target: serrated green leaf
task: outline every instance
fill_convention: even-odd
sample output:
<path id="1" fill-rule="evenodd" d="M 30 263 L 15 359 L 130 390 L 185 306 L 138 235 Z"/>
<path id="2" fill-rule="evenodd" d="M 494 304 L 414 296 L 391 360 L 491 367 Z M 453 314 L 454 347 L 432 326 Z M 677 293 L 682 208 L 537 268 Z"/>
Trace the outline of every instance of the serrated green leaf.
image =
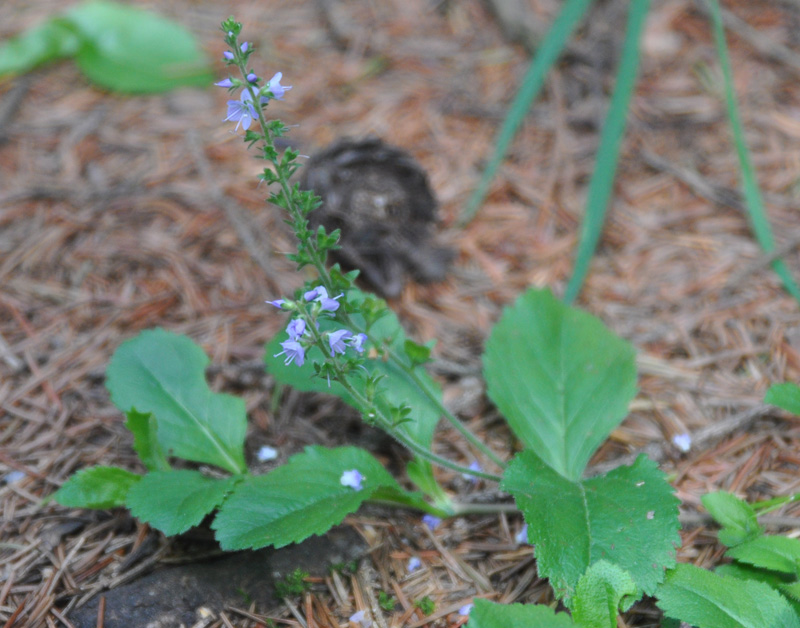
<path id="1" fill-rule="evenodd" d="M 334 449 L 312 446 L 303 453 L 291 457 L 287 463 L 264 476 L 250 477 L 239 483 L 220 509 L 212 525 L 222 548 L 227 550 L 254 549 L 270 545 L 280 547 L 326 531 L 343 520 L 345 516 L 353 512 L 380 487 L 402 490 L 392 476 L 367 452 L 354 446 Z M 342 473 L 357 469 L 364 477 L 361 491 L 341 485 Z"/>
<path id="2" fill-rule="evenodd" d="M 719 565 L 714 571 L 720 576 L 733 577 L 742 580 L 752 580 L 766 584 L 772 588 L 781 592 L 794 609 L 796 613 L 800 618 L 800 584 L 790 576 L 778 572 L 766 570 L 739 563 Z"/>
<path id="3" fill-rule="evenodd" d="M 62 15 L 54 18 L 12 39 L 0 49 L 0 75 L 25 72 L 40 64 L 57 58 L 74 57 L 78 66 L 91 81 L 106 88 L 127 93 L 151 93 L 165 91 L 183 86 L 209 87 L 213 79 L 208 63 L 191 33 L 177 23 L 150 12 L 132 6 L 98 0 L 77 5 Z"/>
<path id="4" fill-rule="evenodd" d="M 680 564 L 667 573 L 666 579 L 658 588 L 655 595 L 658 599 L 657 604 L 668 616 L 688 623 L 698 628 L 800 628 L 800 620 L 785 598 L 765 584 L 728 577 L 723 577 L 689 564 Z"/>
<path id="5" fill-rule="evenodd" d="M 471 611 L 467 624 L 467 628 L 571 628 L 575 625 L 569 615 L 562 613 L 556 614 L 554 610 L 545 605 L 531 605 L 515 604 L 505 605 L 478 598 L 474 602 L 474 607 Z"/>
<path id="6" fill-rule="evenodd" d="M 246 417 L 244 400 L 232 396 L 211 391 L 206 383 L 204 371 L 209 361 L 203 350 L 187 337 L 158 329 L 143 331 L 136 337 L 122 344 L 115 352 L 107 370 L 106 386 L 115 405 L 126 414 L 134 407 L 141 413 L 153 413 L 157 423 L 157 439 L 165 454 L 197 462 L 212 464 L 236 474 L 246 471 L 243 448 L 246 428 Z"/>
<path id="7" fill-rule="evenodd" d="M 636 368 L 633 348 L 606 328 L 599 319 L 559 302 L 549 291 L 531 289 L 522 295 L 512 307 L 506 309 L 489 336 L 483 361 L 488 394 L 501 412 L 518 438 L 545 460 L 548 465 L 570 480 L 579 480 L 592 454 L 627 414 L 629 404 L 636 392 Z"/>
<path id="8" fill-rule="evenodd" d="M 441 400 L 441 388 L 420 365 L 412 369 L 419 382 L 413 380 L 396 362 L 380 359 L 366 359 L 363 367 L 371 374 L 385 376 L 376 403 L 388 416 L 392 415 L 390 409 L 405 404 L 411 408 L 410 421 L 403 422 L 398 429 L 415 442 L 425 448 L 430 448 L 436 426 L 440 418 L 439 408 L 426 394 L 420 385 Z M 323 361 L 324 357 L 318 348 L 313 348 L 307 352 L 304 365 L 300 368 L 295 364 L 286 365 L 282 357 L 275 357 L 281 350 L 280 343 L 287 338 L 286 332 L 280 332 L 267 344 L 265 358 L 266 370 L 281 383 L 290 385 L 304 392 L 317 392 L 335 395 L 347 403 L 355 407 L 353 400 L 340 384 L 315 377 L 313 363 Z M 396 315 L 389 309 L 373 323 L 370 330 L 371 337 L 387 339 L 386 343 L 400 356 L 404 355 L 405 333 Z M 348 291 L 348 300 L 360 303 L 369 296 L 355 289 Z M 341 324 L 323 319 L 319 324 L 322 331 L 332 328 L 340 328 Z M 421 469 L 429 474 L 427 479 L 434 482 L 431 467 L 427 465 Z M 365 321 L 358 315 L 352 315 L 360 325 Z M 406 366 L 414 366 L 409 361 Z"/>
<path id="9" fill-rule="evenodd" d="M 141 476 L 121 468 L 104 466 L 96 466 L 79 471 L 67 480 L 53 496 L 58 503 L 67 507 L 98 509 L 107 509 L 125 505 L 127 495 L 131 487 L 141 480 Z"/>
<path id="10" fill-rule="evenodd" d="M 532 451 L 523 451 L 514 458 L 505 472 L 500 488 L 512 494 L 528 525 L 530 543 L 535 543 L 539 575 L 549 578 L 558 598 L 564 596 L 567 605 L 579 579 L 589 566 L 601 559 L 607 560 L 628 571 L 639 589 L 650 595 L 664 576 L 664 569 L 675 564 L 675 548 L 679 543 L 678 501 L 664 475 L 650 459 L 640 455 L 632 466 L 621 466 L 604 475 L 581 481 L 571 481 L 555 471 Z"/>
<path id="11" fill-rule="evenodd" d="M 128 493 L 126 502 L 133 515 L 169 536 L 183 533 L 192 527 L 201 523 L 205 516 L 218 507 L 240 479 L 239 477 L 217 478 L 208 477 L 196 470 L 171 470 L 169 471 L 158 471 L 145 475 Z"/>
<path id="12" fill-rule="evenodd" d="M 773 535 L 775 536 L 760 536 L 731 548 L 726 552 L 726 556 L 757 567 L 794 575 L 796 578 L 800 573 L 800 540 L 783 536 Z"/>
<path id="13" fill-rule="evenodd" d="M 617 628 L 617 615 L 625 598 L 625 610 L 639 597 L 637 588 L 629 573 L 617 565 L 604 560 L 600 560 L 591 565 L 578 581 L 572 607 L 572 613 L 575 623 L 583 628 Z"/>
<path id="14" fill-rule="evenodd" d="M 719 541 L 729 547 L 734 546 L 760 535 L 764 531 L 757 521 L 756 514 L 752 507 L 743 500 L 730 493 L 722 491 L 702 495 L 701 500 L 704 506 L 718 523 L 723 526 L 719 533 Z"/>
<path id="15" fill-rule="evenodd" d="M 125 425 L 132 433 L 134 437 L 134 449 L 142 462 L 149 471 L 165 471 L 171 468 L 157 440 L 157 423 L 152 413 L 140 413 L 134 407 L 126 414 L 127 420 Z"/>
<path id="16" fill-rule="evenodd" d="M 800 387 L 793 383 L 783 383 L 772 385 L 767 392 L 763 402 L 777 406 L 795 415 L 800 416 Z"/>

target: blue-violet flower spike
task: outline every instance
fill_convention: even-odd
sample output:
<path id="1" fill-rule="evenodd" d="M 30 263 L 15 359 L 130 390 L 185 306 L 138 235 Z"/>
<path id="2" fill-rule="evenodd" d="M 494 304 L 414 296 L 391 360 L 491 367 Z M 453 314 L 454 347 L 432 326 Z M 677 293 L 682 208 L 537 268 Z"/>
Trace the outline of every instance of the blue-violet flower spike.
<path id="1" fill-rule="evenodd" d="M 360 333 L 353 336 L 350 340 L 350 346 L 354 349 L 359 353 L 363 353 L 364 349 L 364 344 L 368 339 L 367 335 L 363 333 Z"/>
<path id="2" fill-rule="evenodd" d="M 340 484 L 344 486 L 350 487 L 359 492 L 363 488 L 362 484 L 364 477 L 357 469 L 344 471 L 340 479 Z"/>
<path id="3" fill-rule="evenodd" d="M 292 89 L 292 86 L 283 86 L 279 84 L 282 78 L 282 73 L 278 72 L 270 79 L 267 85 L 267 89 L 271 92 L 277 100 L 282 100 L 284 95 L 286 91 Z"/>
<path id="4" fill-rule="evenodd" d="M 283 349 L 284 350 L 274 355 L 275 358 L 281 355 L 286 355 L 285 364 L 288 365 L 294 361 L 298 366 L 302 366 L 305 359 L 304 348 L 298 341 L 289 339 L 280 343 Z"/>
<path id="5" fill-rule="evenodd" d="M 287 328 L 287 332 L 291 340 L 298 341 L 301 336 L 305 333 L 306 328 L 306 324 L 305 320 L 297 318 L 299 319 L 294 319 L 288 324 Z"/>
<path id="6" fill-rule="evenodd" d="M 337 353 L 343 354 L 346 350 L 345 340 L 352 336 L 351 332 L 345 329 L 341 329 L 330 333 L 328 338 L 332 357 Z"/>

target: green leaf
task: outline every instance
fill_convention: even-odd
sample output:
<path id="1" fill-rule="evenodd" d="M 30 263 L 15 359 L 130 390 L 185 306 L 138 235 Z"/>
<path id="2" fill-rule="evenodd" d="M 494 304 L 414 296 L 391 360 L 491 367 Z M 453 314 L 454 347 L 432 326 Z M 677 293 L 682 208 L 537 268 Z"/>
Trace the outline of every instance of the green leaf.
<path id="1" fill-rule="evenodd" d="M 589 269 L 590 263 L 602 234 L 606 211 L 612 195 L 621 146 L 624 134 L 630 100 L 635 86 L 639 63 L 639 42 L 644 31 L 650 0 L 637 0 L 629 3 L 629 12 L 620 65 L 617 71 L 616 83 L 602 130 L 594 168 L 587 193 L 586 206 L 573 273 L 565 289 L 564 302 L 571 304 L 579 293 Z"/>
<path id="2" fill-rule="evenodd" d="M 783 536 L 759 536 L 730 549 L 725 554 L 738 561 L 762 568 L 794 575 L 796 578 L 800 573 L 800 540 Z"/>
<path id="3" fill-rule="evenodd" d="M 689 564 L 680 564 L 668 572 L 664 583 L 656 590 L 657 604 L 668 616 L 688 623 L 698 628 L 764 628 L 769 627 L 800 628 L 800 620 L 786 599 L 768 586 L 759 582 L 739 580 L 731 577 L 723 577 Z"/>
<path id="4" fill-rule="evenodd" d="M 800 584 L 791 577 L 781 573 L 762 569 L 739 563 L 719 565 L 714 571 L 721 576 L 728 576 L 744 580 L 752 580 L 766 584 L 772 588 L 781 592 L 795 610 L 796 614 L 800 617 Z"/>
<path id="5" fill-rule="evenodd" d="M 506 309 L 489 336 L 483 361 L 489 396 L 507 420 L 513 431 L 527 447 L 534 450 L 551 467 L 570 480 L 579 480 L 592 455 L 627 414 L 629 404 L 636 392 L 636 368 L 633 348 L 606 328 L 597 318 L 559 302 L 549 291 L 531 289 L 524 293 L 512 307 Z"/>
<path id="6" fill-rule="evenodd" d="M 707 494 L 701 497 L 702 503 L 712 516 L 722 527 L 719 533 L 719 541 L 727 546 L 732 547 L 762 534 L 763 530 L 757 521 L 755 512 L 751 506 L 731 493 L 720 491 Z"/>
<path id="7" fill-rule="evenodd" d="M 763 402 L 777 406 L 795 415 L 800 416 L 800 388 L 795 383 L 788 383 L 775 384 L 770 387 Z"/>
<path id="8" fill-rule="evenodd" d="M 179 534 L 202 522 L 205 516 L 218 507 L 240 479 L 239 477 L 217 478 L 208 477 L 195 470 L 155 471 L 146 475 L 127 494 L 127 504 L 134 516 L 160 530 L 168 536 Z"/>
<path id="9" fill-rule="evenodd" d="M 208 63 L 191 33 L 175 22 L 136 7 L 110 2 L 97 0 L 83 3 L 13 39 L 0 49 L 0 75 L 27 71 L 40 64 L 61 57 L 74 57 L 78 66 L 91 81 L 106 88 L 127 93 L 151 93 L 165 91 L 183 86 L 209 87 L 213 79 Z"/>
<path id="10" fill-rule="evenodd" d="M 571 628 L 575 625 L 569 615 L 562 613 L 556 614 L 554 610 L 545 605 L 500 604 L 477 598 L 468 620 L 467 628 L 535 628 Z"/>
<path id="11" fill-rule="evenodd" d="M 424 364 L 430 361 L 431 348 L 417 343 L 411 340 L 405 340 L 404 345 L 404 351 L 408 357 L 415 366 Z"/>
<path id="12" fill-rule="evenodd" d="M 141 480 L 141 476 L 120 468 L 104 466 L 96 466 L 79 471 L 67 480 L 53 496 L 56 501 L 63 506 L 70 507 L 98 509 L 107 509 L 125 505 L 127 495 L 131 487 Z"/>
<path id="13" fill-rule="evenodd" d="M 166 454 L 197 462 L 212 464 L 236 474 L 246 471 L 243 449 L 246 427 L 246 416 L 244 400 L 232 396 L 212 392 L 205 381 L 204 370 L 209 361 L 203 350 L 186 337 L 159 329 L 143 331 L 136 337 L 122 344 L 115 352 L 107 370 L 106 385 L 116 406 L 124 412 L 129 412 L 135 407 L 139 413 L 152 413 L 156 418 L 158 443 Z"/>
<path id="14" fill-rule="evenodd" d="M 573 602 L 572 610 L 574 622 L 582 628 L 617 628 L 617 618 L 623 599 L 627 608 L 639 597 L 637 588 L 629 573 L 617 565 L 604 560 L 600 560 L 591 565 L 578 581 Z"/>
<path id="15" fill-rule="evenodd" d="M 664 578 L 664 568 L 675 564 L 674 546 L 679 545 L 678 501 L 664 475 L 650 459 L 640 455 L 632 466 L 621 466 L 604 475 L 585 480 L 571 481 L 556 472 L 532 451 L 523 451 L 514 458 L 505 473 L 500 488 L 512 494 L 528 525 L 528 538 L 535 545 L 539 575 L 549 578 L 558 598 L 564 596 L 568 605 L 579 579 L 589 566 L 602 559 L 615 563 L 621 568 L 628 571 L 638 588 L 650 595 Z"/>
<path id="16" fill-rule="evenodd" d="M 171 468 L 157 440 L 157 423 L 152 413 L 140 413 L 134 408 L 126 413 L 127 419 L 125 425 L 134 435 L 134 449 L 145 466 L 150 471 L 165 471 Z"/>
<path id="17" fill-rule="evenodd" d="M 61 18 L 53 18 L 9 40 L 0 48 L 0 77 L 29 71 L 46 62 L 65 57 L 73 56 L 81 46 L 81 39 L 70 22 Z"/>
<path id="18" fill-rule="evenodd" d="M 240 483 L 222 506 L 212 525 L 218 540 L 224 550 L 255 549 L 269 545 L 280 547 L 326 531 L 343 520 L 345 516 L 353 512 L 380 487 L 402 490 L 392 476 L 367 452 L 354 446 L 334 449 L 312 446 L 303 453 L 294 456 L 284 465 L 263 476 L 249 477 Z M 340 483 L 343 472 L 357 469 L 364 477 L 361 491 Z"/>

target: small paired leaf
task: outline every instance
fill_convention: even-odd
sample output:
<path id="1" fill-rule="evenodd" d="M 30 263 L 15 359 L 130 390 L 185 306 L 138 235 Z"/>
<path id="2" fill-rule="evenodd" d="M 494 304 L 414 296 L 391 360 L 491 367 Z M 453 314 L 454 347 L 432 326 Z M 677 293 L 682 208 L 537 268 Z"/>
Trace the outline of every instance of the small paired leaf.
<path id="1" fill-rule="evenodd" d="M 326 531 L 343 520 L 345 516 L 353 512 L 380 487 L 402 491 L 399 485 L 374 457 L 362 449 L 351 447 L 332 449 L 310 446 L 303 453 L 291 457 L 287 463 L 264 476 L 248 477 L 238 485 L 222 506 L 212 525 L 218 540 L 224 550 L 255 549 L 269 545 L 280 547 Z M 341 484 L 342 473 L 356 469 L 363 477 L 361 491 Z"/>
<path id="2" fill-rule="evenodd" d="M 768 586 L 759 582 L 720 576 L 692 565 L 680 564 L 668 572 L 664 583 L 659 586 L 655 594 L 658 599 L 657 604 L 668 616 L 688 623 L 698 628 L 764 628 L 768 627 L 800 628 L 800 619 L 786 599 Z"/>
<path id="3" fill-rule="evenodd" d="M 205 516 L 218 507 L 240 479 L 235 477 L 221 478 L 210 478 L 195 470 L 171 470 L 149 473 L 131 488 L 127 496 L 127 504 L 134 516 L 160 530 L 168 536 L 179 534 L 202 522 Z"/>
<path id="4" fill-rule="evenodd" d="M 591 456 L 627 414 L 629 404 L 636 392 L 636 367 L 633 347 L 606 328 L 600 320 L 584 312 L 568 307 L 553 297 L 549 290 L 531 290 L 524 293 L 512 307 L 506 309 L 489 336 L 483 361 L 489 396 L 506 418 L 516 436 L 562 476 L 574 481 L 580 478 Z"/>
<path id="5" fill-rule="evenodd" d="M 761 535 L 763 530 L 757 521 L 756 514 L 752 507 L 743 500 L 730 493 L 723 491 L 709 493 L 701 497 L 702 503 L 712 516 L 722 527 L 719 533 L 719 541 L 727 546 L 732 547 Z"/>
<path id="6" fill-rule="evenodd" d="M 408 357 L 415 366 L 424 364 L 430 361 L 431 348 L 417 343 L 411 340 L 405 340 L 404 347 L 405 352 Z"/>
<path id="7" fill-rule="evenodd" d="M 547 606 L 515 604 L 505 605 L 478 598 L 474 602 L 474 607 L 470 613 L 467 628 L 508 628 L 512 627 L 559 628 L 571 628 L 576 625 L 567 613 L 557 613 Z"/>
<path id="8" fill-rule="evenodd" d="M 127 495 L 132 486 L 141 481 L 141 476 L 120 468 L 104 466 L 95 466 L 80 471 L 68 479 L 52 497 L 63 506 L 70 507 L 100 509 L 107 509 L 125 505 Z"/>
<path id="9" fill-rule="evenodd" d="M 783 536 L 759 536 L 727 550 L 726 555 L 738 561 L 762 568 L 789 574 L 797 577 L 800 573 L 800 540 Z"/>
<path id="10" fill-rule="evenodd" d="M 580 578 L 589 566 L 602 559 L 615 563 L 628 572 L 639 589 L 650 595 L 663 579 L 665 569 L 675 564 L 675 548 L 679 543 L 678 501 L 664 475 L 650 459 L 640 456 L 632 466 L 621 466 L 604 475 L 581 481 L 571 481 L 555 471 L 532 451 L 523 451 L 514 458 L 505 472 L 500 488 L 512 494 L 527 523 L 530 542 L 535 544 L 539 574 L 549 579 L 558 597 L 566 596 L 567 605 Z"/>
<path id="11" fill-rule="evenodd" d="M 157 440 L 157 423 L 152 413 L 140 413 L 133 408 L 126 413 L 127 419 L 125 425 L 132 433 L 134 437 L 134 449 L 145 466 L 150 471 L 164 471 L 169 470 L 170 466 Z"/>
<path id="12" fill-rule="evenodd" d="M 572 606 L 573 620 L 582 628 L 617 628 L 617 619 L 621 606 L 625 600 L 622 610 L 626 610 L 639 597 L 637 587 L 627 572 L 617 565 L 601 559 L 590 566 L 578 581 Z"/>
<path id="13" fill-rule="evenodd" d="M 777 406 L 795 415 L 800 416 L 800 387 L 793 383 L 782 383 L 772 385 L 767 392 L 764 401 L 769 404 Z"/>
<path id="14" fill-rule="evenodd" d="M 116 406 L 127 414 L 135 407 L 139 413 L 152 413 L 156 418 L 158 443 L 165 454 L 197 462 L 212 464 L 236 474 L 246 471 L 243 449 L 246 427 L 246 416 L 244 400 L 232 396 L 211 391 L 206 383 L 204 371 L 209 361 L 203 350 L 187 337 L 158 329 L 143 331 L 136 337 L 124 343 L 116 350 L 108 367 L 106 385 Z"/>

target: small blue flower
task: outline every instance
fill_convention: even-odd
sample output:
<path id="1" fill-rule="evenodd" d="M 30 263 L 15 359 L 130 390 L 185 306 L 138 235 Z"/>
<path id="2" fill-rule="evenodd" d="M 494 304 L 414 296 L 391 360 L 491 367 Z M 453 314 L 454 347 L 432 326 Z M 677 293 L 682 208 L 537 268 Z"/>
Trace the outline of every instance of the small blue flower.
<path id="1" fill-rule="evenodd" d="M 688 433 L 680 433 L 682 434 L 677 434 L 672 437 L 672 442 L 681 452 L 686 453 L 691 449 L 692 441 L 691 435 Z"/>
<path id="2" fill-rule="evenodd" d="M 528 533 L 528 525 L 526 522 L 515 536 L 515 540 L 519 545 L 525 544 L 529 544 Z"/>
<path id="3" fill-rule="evenodd" d="M 409 559 L 407 566 L 407 570 L 409 573 L 413 572 L 421 567 L 421 560 L 417 557 L 413 557 Z"/>
<path id="4" fill-rule="evenodd" d="M 349 617 L 349 621 L 357 624 L 362 628 L 371 628 L 373 622 L 366 615 L 365 610 L 360 610 L 355 613 Z"/>
<path id="5" fill-rule="evenodd" d="M 282 78 L 282 73 L 278 72 L 270 79 L 266 87 L 267 90 L 272 93 L 276 100 L 282 100 L 286 91 L 292 89 L 292 86 L 283 86 L 279 84 Z"/>
<path id="6" fill-rule="evenodd" d="M 251 73 L 247 74 L 246 79 L 249 83 L 253 84 L 257 83 L 259 79 L 257 75 L 254 73 Z"/>
<path id="7" fill-rule="evenodd" d="M 252 97 L 249 88 L 244 88 L 240 96 L 240 100 L 229 100 L 227 104 L 228 106 L 228 115 L 224 121 L 237 121 L 236 131 L 241 125 L 244 130 L 248 129 L 253 120 L 258 118 L 258 114 L 255 107 L 252 102 Z M 261 96 L 259 101 L 262 106 L 268 102 L 269 98 Z"/>
<path id="8" fill-rule="evenodd" d="M 214 83 L 214 85 L 226 88 L 232 87 L 234 85 L 233 84 L 230 78 L 228 78 L 216 83 Z"/>
<path id="9" fill-rule="evenodd" d="M 331 351 L 331 356 L 334 357 L 336 353 L 344 354 L 347 348 L 345 342 L 348 338 L 352 336 L 351 332 L 345 329 L 339 330 L 329 333 L 328 339 Z"/>
<path id="10" fill-rule="evenodd" d="M 303 365 L 305 358 L 304 348 L 298 341 L 289 339 L 280 343 L 283 350 L 272 357 L 276 357 L 286 354 L 285 364 L 288 365 L 295 361 L 298 367 Z"/>
<path id="11" fill-rule="evenodd" d="M 431 530 L 435 530 L 442 522 L 441 518 L 435 516 L 430 514 L 423 515 L 422 522 Z"/>
<path id="12" fill-rule="evenodd" d="M 350 487 L 359 492 L 363 488 L 362 483 L 365 478 L 357 469 L 344 471 L 340 479 L 340 484 L 344 486 Z"/>
<path id="13" fill-rule="evenodd" d="M 359 333 L 351 337 L 349 342 L 350 346 L 354 349 L 359 353 L 363 353 L 364 349 L 364 344 L 368 339 L 367 335 L 363 333 Z"/>
<path id="14" fill-rule="evenodd" d="M 249 42 L 245 42 L 241 44 L 240 49 L 242 53 L 246 53 L 249 48 Z"/>
<path id="15" fill-rule="evenodd" d="M 459 615 L 464 616 L 469 616 L 470 613 L 474 605 L 474 604 L 469 603 L 471 604 L 462 605 L 464 606 L 460 607 L 458 611 Z"/>
<path id="16" fill-rule="evenodd" d="M 224 58 L 228 60 L 233 60 L 234 58 L 234 56 L 232 52 L 228 51 L 224 51 L 223 54 Z"/>
<path id="17" fill-rule="evenodd" d="M 481 479 L 477 477 L 468 473 L 463 473 L 462 476 L 464 479 L 469 481 L 474 484 L 477 484 Z M 482 470 L 481 466 L 477 461 L 473 461 L 468 468 L 473 471 L 481 472 Z"/>
<path id="18" fill-rule="evenodd" d="M 278 456 L 278 451 L 271 447 L 267 446 L 263 446 L 257 451 L 256 455 L 257 459 L 261 462 L 270 461 L 276 459 Z"/>
<path id="19" fill-rule="evenodd" d="M 283 309 L 283 305 L 287 302 L 283 299 L 277 299 L 279 300 L 267 301 L 265 303 L 270 304 L 280 309 Z"/>
<path id="20" fill-rule="evenodd" d="M 301 319 L 293 319 L 288 325 L 286 330 L 291 340 L 298 341 L 305 332 L 306 328 L 306 324 L 305 320 Z"/>
<path id="21" fill-rule="evenodd" d="M 343 293 L 332 299 L 328 297 L 327 289 L 323 286 L 319 286 L 303 294 L 306 301 L 315 301 L 320 303 L 320 309 L 323 311 L 329 311 L 333 312 L 337 310 L 340 305 L 336 300 L 340 298 L 345 294 Z"/>

